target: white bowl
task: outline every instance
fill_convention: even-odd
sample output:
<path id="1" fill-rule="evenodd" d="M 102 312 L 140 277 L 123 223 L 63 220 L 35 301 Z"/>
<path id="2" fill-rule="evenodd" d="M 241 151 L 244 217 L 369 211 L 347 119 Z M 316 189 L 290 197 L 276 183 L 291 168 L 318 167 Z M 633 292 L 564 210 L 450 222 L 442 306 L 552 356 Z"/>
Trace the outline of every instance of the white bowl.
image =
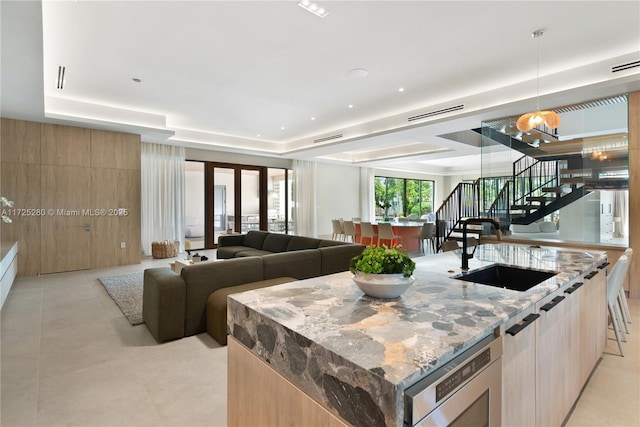
<path id="1" fill-rule="evenodd" d="M 358 272 L 354 275 L 353 279 L 357 286 L 366 294 L 373 297 L 387 299 L 396 298 L 400 296 L 408 287 L 412 285 L 415 280 L 413 276 L 406 277 L 402 274 L 366 274 Z"/>

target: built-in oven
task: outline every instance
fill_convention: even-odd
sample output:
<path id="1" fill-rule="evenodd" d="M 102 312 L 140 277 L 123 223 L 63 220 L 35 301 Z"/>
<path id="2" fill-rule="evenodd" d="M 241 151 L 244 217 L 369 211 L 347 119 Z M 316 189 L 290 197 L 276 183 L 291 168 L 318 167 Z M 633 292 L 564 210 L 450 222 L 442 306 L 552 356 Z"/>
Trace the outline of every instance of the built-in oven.
<path id="1" fill-rule="evenodd" d="M 501 423 L 501 367 L 502 345 L 501 337 L 491 335 L 465 351 L 435 371 L 405 390 L 404 404 L 405 426 L 470 427 L 499 427 Z"/>

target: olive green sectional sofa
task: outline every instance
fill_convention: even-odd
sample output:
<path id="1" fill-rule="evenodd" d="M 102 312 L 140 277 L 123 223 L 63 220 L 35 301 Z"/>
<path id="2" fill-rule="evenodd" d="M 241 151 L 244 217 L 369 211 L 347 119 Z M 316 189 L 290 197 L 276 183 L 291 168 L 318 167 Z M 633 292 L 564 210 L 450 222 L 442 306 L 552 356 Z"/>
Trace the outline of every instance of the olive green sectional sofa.
<path id="1" fill-rule="evenodd" d="M 196 334 L 206 331 L 222 344 L 226 344 L 226 297 L 230 294 L 348 270 L 350 260 L 364 249 L 364 245 L 260 231 L 250 231 L 243 235 L 224 235 L 218 239 L 217 261 L 207 261 L 184 267 L 179 274 L 167 267 L 146 269 L 144 273 L 143 300 L 143 318 L 148 328 L 157 341 L 162 342 Z"/>

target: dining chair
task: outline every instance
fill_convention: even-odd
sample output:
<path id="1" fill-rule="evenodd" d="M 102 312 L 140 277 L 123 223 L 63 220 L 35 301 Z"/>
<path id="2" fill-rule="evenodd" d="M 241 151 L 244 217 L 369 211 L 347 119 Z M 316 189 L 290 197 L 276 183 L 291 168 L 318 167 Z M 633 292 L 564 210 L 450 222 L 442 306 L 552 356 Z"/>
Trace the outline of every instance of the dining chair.
<path id="1" fill-rule="evenodd" d="M 441 251 L 444 252 L 456 250 L 461 248 L 460 247 L 457 241 L 453 240 L 447 240 L 442 243 L 441 247 Z"/>
<path id="2" fill-rule="evenodd" d="M 344 240 L 345 236 L 345 232 L 339 219 L 332 219 L 332 230 L 333 228 L 332 240 Z"/>
<path id="3" fill-rule="evenodd" d="M 354 244 L 357 240 L 357 236 L 360 234 L 357 231 L 353 221 L 346 220 L 343 222 L 345 237 L 345 241 L 347 236 L 351 236 L 351 240 Z"/>
<path id="4" fill-rule="evenodd" d="M 621 313 L 620 306 L 618 303 L 619 293 L 627 275 L 629 266 L 629 259 L 626 255 L 622 255 L 615 264 L 611 272 L 607 278 L 607 302 L 609 315 L 621 356 L 624 356 L 622 348 L 622 341 L 624 341 L 624 333 L 622 324 L 624 320 Z"/>
<path id="5" fill-rule="evenodd" d="M 399 244 L 402 244 L 402 236 L 394 234 L 393 228 L 391 224 L 383 222 L 378 224 L 378 245 L 379 247 L 382 241 L 389 241 L 389 247 L 394 246 L 394 241 L 399 241 Z"/>
<path id="6" fill-rule="evenodd" d="M 367 244 L 373 245 L 374 243 L 374 239 L 378 239 L 378 234 L 374 232 L 373 226 L 372 226 L 371 222 L 361 222 L 361 243 L 365 244 L 364 243 L 365 239 L 369 239 L 369 243 Z"/>
<path id="7" fill-rule="evenodd" d="M 421 253 L 426 253 L 424 246 L 425 240 L 429 240 L 431 245 L 432 251 L 434 253 L 436 252 L 435 243 L 435 223 L 431 223 L 425 222 L 421 228 L 419 233 L 417 235 L 413 236 L 419 240 L 419 245 Z"/>

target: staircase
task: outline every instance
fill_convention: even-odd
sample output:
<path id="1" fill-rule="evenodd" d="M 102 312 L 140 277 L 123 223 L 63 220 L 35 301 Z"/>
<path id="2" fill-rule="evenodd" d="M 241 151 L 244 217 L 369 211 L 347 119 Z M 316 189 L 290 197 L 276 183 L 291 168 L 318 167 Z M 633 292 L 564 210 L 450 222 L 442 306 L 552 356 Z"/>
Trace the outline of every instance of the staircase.
<path id="1" fill-rule="evenodd" d="M 445 200 L 436 212 L 436 239 L 437 251 L 439 251 L 443 242 L 448 239 L 460 240 L 462 231 L 460 224 L 461 219 L 480 216 L 480 201 L 479 180 L 472 183 L 466 182 L 459 183 L 456 187 Z M 471 233 L 481 234 L 481 228 L 472 228 L 469 225 L 468 234 Z"/>

